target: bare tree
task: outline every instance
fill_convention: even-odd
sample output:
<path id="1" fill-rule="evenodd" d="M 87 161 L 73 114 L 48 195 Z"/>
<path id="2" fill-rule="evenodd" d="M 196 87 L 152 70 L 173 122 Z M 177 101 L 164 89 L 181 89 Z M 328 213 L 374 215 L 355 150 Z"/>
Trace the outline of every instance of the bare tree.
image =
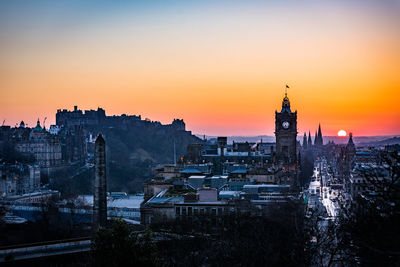
<path id="1" fill-rule="evenodd" d="M 361 264 L 369 266 L 392 266 L 400 264 L 400 230 L 398 226 L 400 225 L 400 176 L 399 155 L 395 153 L 386 153 L 382 154 L 382 164 L 377 168 L 364 168 L 362 171 L 362 177 L 370 187 L 369 190 L 365 191 L 356 198 L 352 209 L 346 215 L 343 225 L 343 229 L 351 238 L 353 244 L 357 251 Z"/>

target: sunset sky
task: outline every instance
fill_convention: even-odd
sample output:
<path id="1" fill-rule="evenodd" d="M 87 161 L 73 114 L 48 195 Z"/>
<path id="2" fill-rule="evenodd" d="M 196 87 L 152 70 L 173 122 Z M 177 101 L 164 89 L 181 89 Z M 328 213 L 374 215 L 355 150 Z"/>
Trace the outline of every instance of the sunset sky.
<path id="1" fill-rule="evenodd" d="M 140 1 L 0 1 L 0 120 L 11 126 L 22 120 L 33 126 L 37 119 L 47 117 L 47 125 L 54 124 L 57 109 L 78 107 L 84 109 L 105 108 L 107 115 L 134 114 L 169 124 L 175 118 L 184 118 L 188 129 L 194 133 L 212 135 L 273 135 L 275 109 L 280 110 L 286 82 L 291 87 L 288 91 L 292 109 L 297 110 L 299 135 L 309 130 L 313 133 L 321 122 L 324 135 L 336 135 L 340 128 L 358 135 L 393 135 L 400 133 L 400 1 L 351 1 Z"/>

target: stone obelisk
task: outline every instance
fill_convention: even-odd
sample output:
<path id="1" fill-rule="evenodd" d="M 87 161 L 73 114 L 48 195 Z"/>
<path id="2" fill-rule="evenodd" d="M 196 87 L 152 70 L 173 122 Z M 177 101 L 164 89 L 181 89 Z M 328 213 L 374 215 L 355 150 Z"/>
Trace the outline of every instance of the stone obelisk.
<path id="1" fill-rule="evenodd" d="M 106 148 L 105 141 L 102 135 L 99 134 L 95 142 L 95 151 L 94 155 L 95 167 L 94 195 L 93 210 L 93 230 L 97 231 L 99 227 L 105 227 L 107 223 L 107 210 L 106 171 Z"/>

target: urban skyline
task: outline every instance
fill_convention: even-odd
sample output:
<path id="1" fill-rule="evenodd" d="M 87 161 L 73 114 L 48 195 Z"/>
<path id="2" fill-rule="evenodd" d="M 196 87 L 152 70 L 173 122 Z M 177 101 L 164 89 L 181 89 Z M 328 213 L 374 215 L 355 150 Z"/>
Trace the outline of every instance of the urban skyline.
<path id="1" fill-rule="evenodd" d="M 5 124 L 13 126 L 23 120 L 33 127 L 38 117 L 42 121 L 46 116 L 48 125 L 55 123 L 55 111 L 60 108 L 71 109 L 74 104 L 86 109 L 105 108 L 107 115 L 134 114 L 167 124 L 175 118 L 183 118 L 193 133 L 211 135 L 273 135 L 273 118 L 269 115 L 280 108 L 277 104 L 283 96 L 286 82 L 291 87 L 288 92 L 293 108 L 298 110 L 298 133 L 314 131 L 319 121 L 324 128 L 324 134 L 333 136 L 343 129 L 358 136 L 395 135 L 400 133 L 400 106 L 391 103 L 399 96 L 400 40 L 397 30 L 400 23 L 398 2 L 386 1 L 359 1 L 327 3 L 311 0 L 304 6 L 291 1 L 280 3 L 254 1 L 247 3 L 205 2 L 201 4 L 191 2 L 121 3 L 114 5 L 104 2 L 53 2 L 43 1 L 33 2 L 1 2 L 0 20 L 1 48 L 0 78 L 2 89 L 0 104 L 1 120 L 6 120 Z"/>
<path id="2" fill-rule="evenodd" d="M 400 95 L 400 0 L 320 0 L 178 1 L 36 0 L 4 0 L 0 5 L 0 264 L 24 266 L 91 266 L 95 267 L 126 266 L 311 266 L 400 266 L 400 106 L 396 103 Z"/>

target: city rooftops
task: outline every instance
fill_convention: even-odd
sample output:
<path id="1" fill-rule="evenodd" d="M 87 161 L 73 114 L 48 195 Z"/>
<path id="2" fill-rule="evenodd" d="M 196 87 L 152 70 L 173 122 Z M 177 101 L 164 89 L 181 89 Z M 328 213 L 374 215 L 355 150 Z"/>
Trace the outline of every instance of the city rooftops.
<path id="1" fill-rule="evenodd" d="M 246 193 L 254 194 L 266 192 L 285 192 L 289 191 L 290 187 L 290 185 L 285 185 L 265 184 L 259 184 L 257 185 L 244 185 L 243 187 L 243 191 Z"/>
<path id="2" fill-rule="evenodd" d="M 222 199 L 227 199 L 231 198 L 234 199 L 238 199 L 240 196 L 240 191 L 233 191 L 228 190 L 224 191 L 220 191 L 219 194 L 219 198 Z"/>
<path id="3" fill-rule="evenodd" d="M 205 175 L 201 175 L 197 176 L 198 175 L 193 175 L 188 178 L 190 179 L 203 179 L 207 177 Z"/>
<path id="4" fill-rule="evenodd" d="M 238 169 L 234 170 L 230 173 L 235 174 L 246 174 L 247 172 L 247 170 L 245 169 Z"/>
<path id="5" fill-rule="evenodd" d="M 199 206 L 224 206 L 229 204 L 229 202 L 222 200 L 218 200 L 216 201 L 204 201 L 186 202 L 179 202 L 175 203 L 175 205 L 192 206 L 194 205 Z"/>
<path id="6" fill-rule="evenodd" d="M 149 200 L 147 203 L 152 204 L 168 204 L 166 203 L 173 204 L 178 202 L 182 202 L 184 201 L 184 197 L 182 196 L 172 196 L 170 197 L 155 197 Z"/>
<path id="7" fill-rule="evenodd" d="M 200 170 L 192 168 L 188 169 L 185 169 L 181 171 L 180 172 L 184 174 L 191 174 L 196 173 L 201 174 L 202 172 Z"/>

